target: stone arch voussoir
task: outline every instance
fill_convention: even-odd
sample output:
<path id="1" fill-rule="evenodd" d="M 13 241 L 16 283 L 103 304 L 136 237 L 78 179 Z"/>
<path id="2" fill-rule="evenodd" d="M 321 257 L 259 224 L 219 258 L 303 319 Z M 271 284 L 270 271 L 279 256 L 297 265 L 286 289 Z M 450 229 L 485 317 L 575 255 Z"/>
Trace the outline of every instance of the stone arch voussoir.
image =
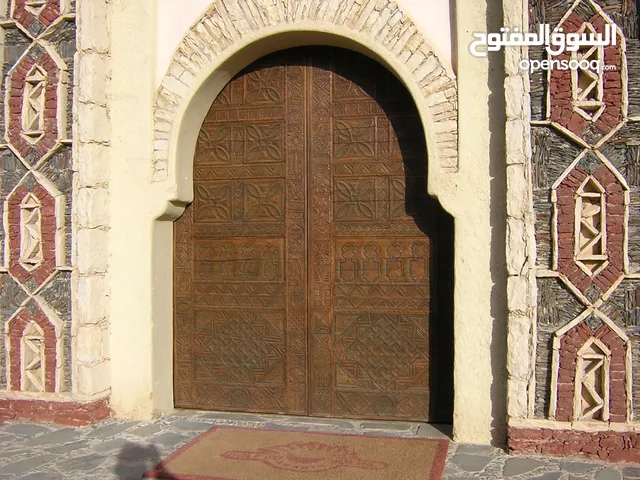
<path id="1" fill-rule="evenodd" d="M 294 30 L 318 28 L 345 36 L 364 36 L 375 45 L 376 54 L 383 52 L 402 66 L 404 81 L 411 80 L 417 85 L 426 102 L 430 136 L 427 140 L 431 155 L 441 170 L 456 171 L 458 167 L 458 118 L 457 87 L 454 74 L 446 69 L 414 23 L 392 0 L 333 0 L 301 2 L 296 0 L 216 0 L 211 7 L 187 32 L 177 50 L 157 92 L 154 108 L 154 130 L 153 181 L 163 181 L 169 177 L 170 138 L 182 105 L 189 100 L 198 79 L 215 58 L 232 50 L 248 36 L 259 37 L 260 32 L 284 25 Z"/>

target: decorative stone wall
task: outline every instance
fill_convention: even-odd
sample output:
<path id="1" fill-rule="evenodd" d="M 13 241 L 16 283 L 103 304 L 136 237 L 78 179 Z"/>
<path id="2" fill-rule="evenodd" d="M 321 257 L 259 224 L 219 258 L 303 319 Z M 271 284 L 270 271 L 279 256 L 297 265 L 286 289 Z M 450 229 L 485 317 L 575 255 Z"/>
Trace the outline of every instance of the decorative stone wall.
<path id="1" fill-rule="evenodd" d="M 95 297 L 104 297 L 106 291 L 82 290 L 82 277 L 96 274 L 91 268 L 108 255 L 106 241 L 101 245 L 81 233 L 81 228 L 99 228 L 101 216 L 91 209 L 95 197 L 80 188 L 82 180 L 96 187 L 93 151 L 81 150 L 86 156 L 79 162 L 77 153 L 85 144 L 108 135 L 108 130 L 97 137 L 91 129 L 92 115 L 83 115 L 84 122 L 79 122 L 74 99 L 79 95 L 82 102 L 96 96 L 91 86 L 105 80 L 93 78 L 102 73 L 80 61 L 88 48 L 76 36 L 76 2 L 72 0 L 11 0 L 0 3 L 3 44 L 2 125 L 4 141 L 0 146 L 0 196 L 2 211 L 0 250 L 0 418 L 26 418 L 82 425 L 110 414 L 104 397 L 108 391 L 109 373 L 103 332 L 107 333 L 104 316 L 100 317 L 103 325 L 91 320 L 102 311 L 97 307 L 91 316 L 77 309 L 88 303 L 98 306 Z M 106 32 L 106 14 L 97 22 L 89 15 L 84 15 L 85 30 L 98 22 Z M 81 147 L 74 143 L 76 125 L 81 123 L 87 124 L 80 132 Z M 73 83 L 78 62 L 84 78 L 80 85 Z M 95 14 L 92 1 L 85 1 L 81 9 Z M 100 375 L 88 375 L 83 370 L 94 369 L 100 365 Z M 97 195 L 105 212 L 107 208 L 105 196 Z M 99 40 L 101 31 L 98 26 L 90 33 Z M 93 323 L 90 335 L 86 334 L 85 323 Z M 107 100 L 104 85 L 98 94 Z"/>
<path id="2" fill-rule="evenodd" d="M 530 75 L 529 119 L 531 145 L 529 170 L 524 177 L 531 191 L 536 251 L 528 261 L 535 263 L 529 289 L 536 301 L 524 312 L 530 323 L 528 348 L 532 360 L 521 370 L 528 394 L 516 396 L 523 408 L 510 408 L 508 446 L 513 450 L 543 453 L 596 455 L 604 460 L 640 460 L 634 416 L 640 394 L 640 373 L 638 369 L 639 327 L 636 303 L 640 285 L 640 242 L 636 235 L 640 206 L 640 157 L 638 147 L 640 100 L 638 86 L 627 81 L 640 77 L 640 50 L 638 16 L 634 2 L 608 1 L 605 9 L 595 0 L 578 0 L 569 4 L 555 0 L 530 0 L 522 9 L 533 32 L 539 23 L 562 27 L 565 33 L 604 33 L 605 25 L 618 25 L 617 45 L 581 47 L 577 52 L 567 52 L 554 58 L 560 60 L 582 59 L 602 61 L 608 70 L 538 71 Z M 514 63 L 523 58 L 548 59 L 543 47 L 532 47 L 514 59 Z M 511 310 L 510 326 L 515 317 Z M 510 378 L 510 392 L 515 383 Z"/>
<path id="3" fill-rule="evenodd" d="M 6 19 L 2 24 L 4 31 L 3 96 L 4 144 L 0 146 L 0 194 L 3 212 L 2 233 L 2 268 L 0 289 L 2 346 L 2 369 L 1 386 L 12 392 L 57 393 L 71 390 L 71 219 L 73 170 L 70 126 L 72 111 L 75 36 L 74 5 L 56 0 L 33 2 L 14 0 L 2 14 Z"/>

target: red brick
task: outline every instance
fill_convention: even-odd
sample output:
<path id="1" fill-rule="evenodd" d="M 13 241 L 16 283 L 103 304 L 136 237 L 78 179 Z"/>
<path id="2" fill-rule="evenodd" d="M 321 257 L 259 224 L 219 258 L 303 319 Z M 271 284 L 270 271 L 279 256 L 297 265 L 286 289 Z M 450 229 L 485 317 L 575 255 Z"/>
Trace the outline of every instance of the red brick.
<path id="1" fill-rule="evenodd" d="M 594 443 L 588 443 L 583 446 L 581 450 L 584 453 L 591 456 L 595 456 L 599 450 L 599 446 Z"/>
<path id="2" fill-rule="evenodd" d="M 605 448 L 612 449 L 624 449 L 624 442 L 622 437 L 618 435 L 615 436 L 609 436 L 600 440 L 600 445 Z"/>
<path id="3" fill-rule="evenodd" d="M 583 445 L 582 443 L 565 443 L 563 446 L 563 454 L 568 455 L 574 455 L 580 452 L 581 452 Z"/>
<path id="4" fill-rule="evenodd" d="M 573 224 L 571 223 L 565 222 L 567 223 L 562 222 L 564 223 L 559 223 L 557 232 L 573 232 L 574 228 L 575 228 Z"/>
<path id="5" fill-rule="evenodd" d="M 112 415 L 108 406 L 108 399 L 103 399 L 89 403 L 67 402 L 57 402 L 22 400 L 0 400 L 0 421 L 17 419 L 40 422 L 44 420 L 48 420 L 54 423 L 73 426 L 86 426 L 108 417 Z"/>
<path id="6" fill-rule="evenodd" d="M 616 462 L 621 462 L 640 463 L 640 451 L 634 450 L 628 450 L 624 451 L 613 451 L 609 452 L 608 460 Z"/>
<path id="7" fill-rule="evenodd" d="M 580 291 L 584 293 L 591 284 L 591 280 L 590 278 L 585 276 L 584 280 L 583 280 L 576 285 L 576 286 Z"/>
<path id="8" fill-rule="evenodd" d="M 564 445 L 560 443 L 549 443 L 551 444 L 546 444 L 542 445 L 540 449 L 540 453 L 545 454 L 559 455 L 564 453 Z"/>
<path id="9" fill-rule="evenodd" d="M 626 414 L 618 413 L 610 413 L 610 422 L 615 423 L 624 423 L 626 420 Z"/>

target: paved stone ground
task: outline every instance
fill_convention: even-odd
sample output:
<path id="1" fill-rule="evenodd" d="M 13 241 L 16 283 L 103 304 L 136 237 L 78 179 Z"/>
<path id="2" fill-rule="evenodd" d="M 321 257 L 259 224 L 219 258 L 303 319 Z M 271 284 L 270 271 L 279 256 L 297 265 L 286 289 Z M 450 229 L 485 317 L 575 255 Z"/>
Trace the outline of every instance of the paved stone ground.
<path id="1" fill-rule="evenodd" d="M 74 479 L 108 479 L 119 480 L 140 479 L 141 474 L 180 447 L 215 425 L 230 425 L 279 428 L 312 431 L 323 431 L 411 437 L 417 436 L 446 438 L 447 428 L 411 423 L 309 419 L 305 418 L 228 414 L 182 412 L 149 422 L 130 422 L 118 420 L 108 420 L 88 428 L 74 428 L 29 424 L 0 424 L 0 479 L 43 480 Z M 574 459 L 547 457 L 518 457 L 506 455 L 503 451 L 489 447 L 459 444 L 451 444 L 444 479 L 449 480 L 511 478 L 521 480 L 527 479 L 550 480 L 601 480 L 640 479 L 640 465 L 619 464 L 615 465 Z"/>

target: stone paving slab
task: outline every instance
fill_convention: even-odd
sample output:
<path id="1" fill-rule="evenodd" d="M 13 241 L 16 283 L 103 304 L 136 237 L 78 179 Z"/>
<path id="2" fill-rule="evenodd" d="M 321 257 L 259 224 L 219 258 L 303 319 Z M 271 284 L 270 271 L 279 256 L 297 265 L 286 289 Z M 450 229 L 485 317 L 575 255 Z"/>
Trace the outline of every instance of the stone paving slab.
<path id="1" fill-rule="evenodd" d="M 450 431 L 447 427 L 403 422 L 383 422 L 318 419 L 295 417 L 183 411 L 152 421 L 135 422 L 110 419 L 88 428 L 74 428 L 44 425 L 14 423 L 0 424 L 0 480 L 77 480 L 88 479 L 139 480 L 142 474 L 177 449 L 216 425 L 227 425 L 260 428 L 281 428 L 289 430 L 318 431 L 411 437 L 444 438 Z M 451 444 L 443 480 L 485 479 L 546 480 L 629 480 L 640 479 L 640 465 L 618 464 L 555 457 L 511 456 L 497 448 L 480 445 Z"/>

